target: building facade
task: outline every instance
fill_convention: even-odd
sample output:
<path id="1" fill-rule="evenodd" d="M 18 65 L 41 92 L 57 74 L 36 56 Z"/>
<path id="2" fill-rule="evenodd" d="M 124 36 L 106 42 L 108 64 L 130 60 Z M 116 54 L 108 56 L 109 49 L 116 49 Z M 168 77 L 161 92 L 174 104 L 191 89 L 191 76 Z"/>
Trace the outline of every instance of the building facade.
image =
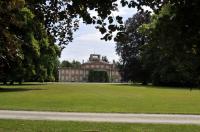
<path id="1" fill-rule="evenodd" d="M 97 54 L 91 54 L 89 60 L 85 63 L 84 63 L 79 67 L 81 68 L 59 68 L 59 81 L 62 82 L 88 82 L 88 77 L 90 70 L 97 71 L 106 71 L 108 75 L 110 83 L 111 82 L 120 82 L 121 80 L 121 76 L 118 69 L 117 68 L 114 62 L 111 64 L 105 61 L 105 58 L 104 58 Z"/>

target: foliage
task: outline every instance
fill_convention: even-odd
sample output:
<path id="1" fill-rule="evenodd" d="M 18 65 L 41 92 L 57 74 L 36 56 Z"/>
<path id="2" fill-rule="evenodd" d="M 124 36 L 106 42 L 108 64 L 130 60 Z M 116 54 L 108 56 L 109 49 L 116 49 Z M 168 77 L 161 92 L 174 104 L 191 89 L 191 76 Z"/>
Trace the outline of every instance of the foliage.
<path id="1" fill-rule="evenodd" d="M 155 11 L 159 10 L 165 2 L 160 0 L 120 0 L 119 4 L 117 0 L 107 0 L 102 2 L 102 0 L 88 0 L 84 1 L 70 0 L 39 0 L 35 1 L 31 0 L 26 0 L 28 7 L 37 15 L 40 20 L 44 22 L 47 29 L 48 33 L 55 37 L 55 39 L 59 40 L 59 45 L 65 45 L 73 40 L 73 32 L 79 28 L 79 22 L 82 18 L 83 23 L 90 24 L 95 24 L 96 28 L 105 36 L 101 39 L 107 40 L 111 40 L 113 36 L 112 32 L 119 31 L 116 36 L 116 40 L 123 32 L 124 27 L 123 24 L 122 17 L 117 15 L 118 16 L 113 16 L 113 11 L 117 11 L 120 3 L 123 7 L 136 8 L 141 11 L 143 6 L 147 6 L 151 8 Z M 172 1 L 175 5 L 180 3 L 174 0 Z M 168 1 L 170 0 L 165 0 Z"/>
<path id="2" fill-rule="evenodd" d="M 63 60 L 60 65 L 60 67 L 65 67 L 78 68 L 81 66 L 81 63 L 78 61 L 73 60 L 72 62 L 66 61 L 68 60 Z"/>
<path id="3" fill-rule="evenodd" d="M 109 80 L 108 73 L 105 71 L 95 71 L 91 70 L 89 71 L 88 80 L 90 82 L 109 82 Z"/>
<path id="4" fill-rule="evenodd" d="M 24 79 L 24 81 L 35 81 L 39 80 L 42 81 L 46 80 L 53 81 L 55 80 L 52 74 L 54 68 L 55 70 L 54 62 L 59 54 L 59 49 L 54 43 L 51 36 L 47 35 L 44 25 L 37 19 L 30 9 L 25 6 L 25 1 L 21 0 L 12 0 L 10 1 L 1 1 L 0 4 L 0 34 L 0 42 L 1 50 L 0 54 L 1 66 L 0 72 L 1 72 L 0 80 L 4 82 L 11 81 L 11 85 L 15 80 L 21 83 Z"/>
<path id="5" fill-rule="evenodd" d="M 63 60 L 60 65 L 60 67 L 72 67 L 72 65 L 69 61 L 65 60 Z"/>
<path id="6" fill-rule="evenodd" d="M 123 26 L 122 17 L 118 16 L 113 16 L 112 12 L 117 10 L 120 3 L 124 7 L 127 6 L 130 8 L 138 8 L 138 10 L 142 10 L 142 6 L 147 6 L 151 8 L 155 11 L 160 10 L 163 5 L 168 2 L 175 6 L 178 6 L 183 3 L 175 0 L 170 1 L 168 0 L 163 1 L 159 0 L 129 0 L 131 1 L 124 0 L 120 0 L 119 4 L 116 0 L 107 0 L 106 2 L 102 2 L 102 0 L 89 0 L 85 1 L 69 0 L 35 0 L 37 1 L 31 0 L 10 0 L 10 2 L 6 2 L 5 0 L 2 0 L 1 3 L 3 5 L 10 8 L 10 9 L 14 7 L 19 8 L 23 7 L 24 5 L 33 12 L 39 21 L 44 25 L 47 30 L 48 34 L 54 35 L 54 40 L 57 39 L 60 44 L 66 44 L 72 41 L 73 37 L 72 36 L 74 31 L 78 30 L 80 18 L 84 23 L 89 24 L 96 24 L 96 28 L 103 34 L 105 34 L 104 39 L 109 41 L 112 37 L 112 32 L 116 31 L 123 31 Z M 123 32 L 119 32 L 117 36 L 118 37 Z M 109 22 L 109 24 L 106 24 L 105 20 Z M 6 4 L 10 3 L 10 5 Z M 92 15 L 95 14 L 97 15 Z"/>
<path id="7" fill-rule="evenodd" d="M 39 1 L 26 0 L 30 9 L 32 9 L 37 16 L 44 22 L 47 29 L 48 33 L 55 37 L 55 39 L 59 40 L 59 45 L 62 46 L 67 44 L 73 40 L 73 32 L 77 30 L 79 26 L 79 22 L 81 18 L 83 22 L 87 24 L 96 24 L 96 28 L 103 34 L 109 31 L 109 32 L 113 32 L 113 30 L 118 30 L 122 29 L 122 17 L 118 16 L 115 17 L 115 21 L 112 15 L 112 11 L 118 10 L 117 9 L 117 0 L 111 0 L 104 2 L 100 0 L 89 0 L 85 1 L 69 0 L 37 0 Z M 113 24 L 112 28 L 110 28 L 106 27 L 106 23 L 105 20 L 109 20 L 110 24 Z M 108 34 L 105 38 L 106 40 L 111 37 L 111 34 Z M 97 13 L 97 15 L 92 15 L 91 11 Z"/>
<path id="8" fill-rule="evenodd" d="M 200 64 L 198 60 L 200 59 L 199 47 L 200 37 L 199 33 L 200 29 L 199 8 L 200 2 L 196 0 L 190 1 L 160 1 L 160 7 L 154 8 L 152 7 L 159 3 L 159 1 L 150 4 L 146 0 L 144 3 L 151 7 L 155 12 L 152 16 L 150 24 L 146 23 L 136 27 L 134 24 L 130 24 L 130 27 L 126 26 L 125 35 L 118 38 L 117 51 L 120 56 L 121 56 L 123 68 L 122 68 L 125 76 L 125 80 L 140 81 L 142 76 L 142 80 L 147 79 L 151 79 L 154 85 L 186 86 L 200 86 L 200 78 L 199 74 Z M 133 29 L 130 34 L 134 34 L 134 37 L 126 35 L 128 31 L 126 30 L 131 27 Z M 145 38 L 144 40 L 138 37 L 138 34 Z M 141 39 L 143 44 L 137 44 L 136 42 L 140 42 Z M 139 38 L 135 43 L 134 38 Z M 140 19 L 135 22 L 140 23 L 139 22 Z M 132 60 L 128 59 L 132 57 Z"/>
<path id="9" fill-rule="evenodd" d="M 145 25 L 144 27 L 149 34 L 147 35 L 151 38 L 148 43 L 144 48 L 143 55 L 143 60 L 145 64 L 145 67 L 151 69 L 152 80 L 153 84 L 158 85 L 188 86 L 196 86 L 200 85 L 200 78 L 199 74 L 200 64 L 198 60 L 200 59 L 199 45 L 200 41 L 199 34 L 200 28 L 200 24 L 199 1 L 185 1 L 185 3 L 181 3 L 177 6 L 173 5 L 169 3 L 165 5 L 159 13 L 159 14 L 153 16 L 153 19 L 150 25 Z"/>
<path id="10" fill-rule="evenodd" d="M 142 46 L 147 43 L 148 38 L 144 35 L 138 31 L 138 29 L 142 24 L 149 23 L 150 21 L 150 14 L 147 12 L 140 12 L 136 14 L 133 17 L 128 19 L 125 24 L 126 30 L 125 28 L 125 33 L 121 38 L 117 40 L 116 51 L 119 56 L 120 56 L 121 62 L 120 62 L 122 66 L 120 67 L 123 72 L 123 81 L 127 81 L 129 80 L 139 82 L 146 84 L 148 80 L 148 77 L 146 69 L 143 68 L 143 65 L 141 59 L 141 46 Z"/>
<path id="11" fill-rule="evenodd" d="M 78 61 L 73 60 L 71 64 L 72 64 L 72 67 L 77 68 L 79 68 L 81 65 L 82 64 Z"/>

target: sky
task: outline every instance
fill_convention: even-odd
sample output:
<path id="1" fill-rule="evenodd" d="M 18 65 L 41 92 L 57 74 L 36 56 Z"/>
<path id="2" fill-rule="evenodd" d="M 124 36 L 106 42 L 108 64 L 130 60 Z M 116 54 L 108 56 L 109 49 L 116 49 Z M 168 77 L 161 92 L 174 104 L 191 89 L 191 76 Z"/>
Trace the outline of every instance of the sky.
<path id="1" fill-rule="evenodd" d="M 115 49 L 115 42 L 113 41 L 105 41 L 100 39 L 102 36 L 100 32 L 96 29 L 95 29 L 94 25 L 88 25 L 81 23 L 80 22 L 80 26 L 79 30 L 74 33 L 74 38 L 73 42 L 69 43 L 66 47 L 62 52 L 61 56 L 60 61 L 66 60 L 70 61 L 75 60 L 77 60 L 81 62 L 85 62 L 88 61 L 90 53 L 91 54 L 99 54 L 102 56 L 107 56 L 108 59 L 111 63 L 113 60 L 117 61 L 119 60 L 119 56 L 116 54 Z M 132 9 L 119 7 L 119 10 L 120 11 L 112 13 L 115 15 L 119 15 L 123 17 L 123 21 L 127 20 L 127 18 L 131 17 L 135 14 L 137 10 L 136 9 Z"/>

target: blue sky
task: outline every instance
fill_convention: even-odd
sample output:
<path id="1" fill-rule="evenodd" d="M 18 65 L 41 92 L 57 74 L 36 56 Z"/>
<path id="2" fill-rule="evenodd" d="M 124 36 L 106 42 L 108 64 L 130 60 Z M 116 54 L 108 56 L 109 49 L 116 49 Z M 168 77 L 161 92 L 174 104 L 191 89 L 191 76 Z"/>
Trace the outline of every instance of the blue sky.
<path id="1" fill-rule="evenodd" d="M 81 62 L 84 61 L 82 60 L 87 61 L 88 59 L 90 54 L 97 53 L 95 54 L 100 54 L 103 56 L 107 56 L 108 60 L 112 62 L 112 60 L 119 60 L 119 56 L 116 55 L 115 48 L 115 42 L 111 41 L 106 42 L 106 41 L 99 39 L 102 37 L 101 33 L 97 30 L 95 29 L 94 25 L 86 25 L 81 23 L 78 31 L 74 33 L 74 38 L 73 42 L 69 43 L 66 47 L 62 52 L 60 60 L 70 60 L 68 61 L 77 60 Z M 132 16 L 136 13 L 136 9 L 122 8 L 120 6 L 119 11 L 120 12 L 115 12 L 112 14 L 123 16 L 123 20 L 125 21 L 128 18 Z"/>

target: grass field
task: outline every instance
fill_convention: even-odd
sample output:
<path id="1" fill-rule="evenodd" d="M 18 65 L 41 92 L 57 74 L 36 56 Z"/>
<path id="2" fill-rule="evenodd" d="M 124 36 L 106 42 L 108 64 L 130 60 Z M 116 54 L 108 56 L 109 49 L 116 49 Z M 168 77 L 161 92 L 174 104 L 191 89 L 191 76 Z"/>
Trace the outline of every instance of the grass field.
<path id="1" fill-rule="evenodd" d="M 45 85 L 37 84 L 30 85 L 30 84 L 7 86 L 0 85 L 0 109 L 19 110 L 26 110 L 49 111 L 60 111 L 93 112 L 109 112 L 132 113 L 175 113 L 196 114 L 200 114 L 200 90 L 194 90 L 175 88 L 160 87 L 132 85 L 112 84 L 71 84 L 49 84 Z"/>
<path id="2" fill-rule="evenodd" d="M 79 122 L 68 122 L 48 121 L 34 121 L 14 120 L 0 120 L 0 132 L 199 132 L 200 128 L 200 126 L 196 125 L 175 125 L 157 124 L 159 125 L 151 124 L 121 124 L 103 123 L 99 123 Z"/>

